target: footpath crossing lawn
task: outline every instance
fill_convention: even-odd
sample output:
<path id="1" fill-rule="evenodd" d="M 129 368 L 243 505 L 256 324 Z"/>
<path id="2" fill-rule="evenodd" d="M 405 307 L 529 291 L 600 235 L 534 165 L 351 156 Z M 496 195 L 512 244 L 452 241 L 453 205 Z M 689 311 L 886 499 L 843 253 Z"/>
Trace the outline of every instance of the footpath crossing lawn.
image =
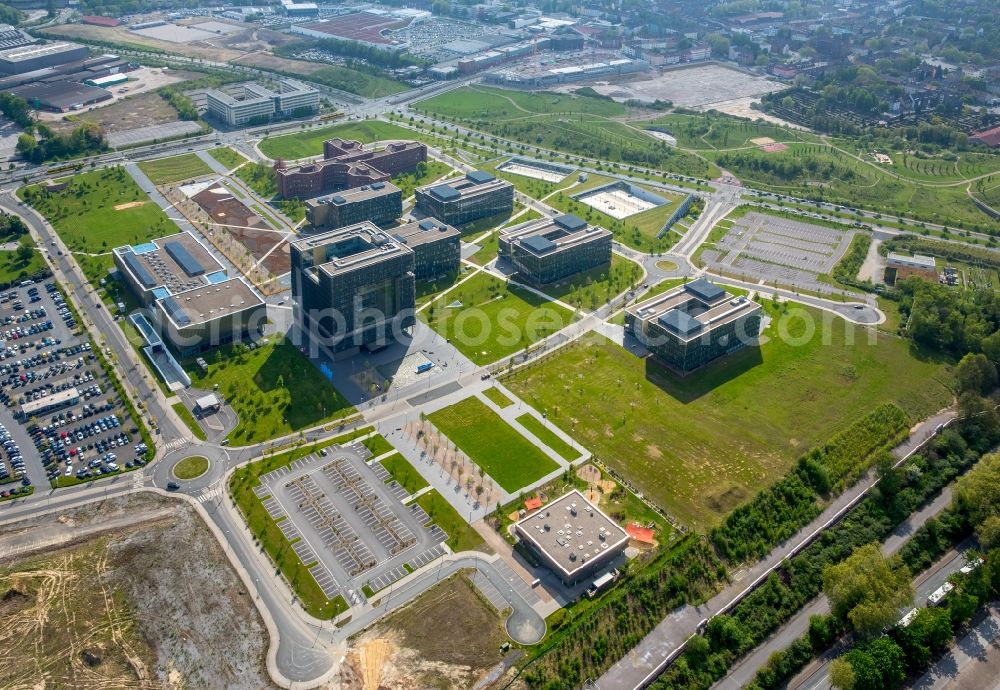
<path id="1" fill-rule="evenodd" d="M 428 419 L 466 455 L 507 492 L 512 493 L 558 469 L 559 465 L 518 432 L 476 397 L 472 397 L 428 415 Z"/>
<path id="2" fill-rule="evenodd" d="M 188 153 L 161 159 L 140 162 L 138 166 L 154 184 L 167 184 L 213 174 L 212 170 L 200 157 L 193 153 Z"/>
<path id="3" fill-rule="evenodd" d="M 947 364 L 925 355 L 915 355 L 906 341 L 882 334 L 869 341 L 869 331 L 812 309 L 790 304 L 787 313 L 766 303 L 771 322 L 762 347 L 743 349 L 681 379 L 651 359 L 643 359 L 597 334 L 568 346 L 546 360 L 503 379 L 505 386 L 536 410 L 547 410 L 548 420 L 564 429 L 574 427 L 576 439 L 673 516 L 692 527 L 706 527 L 785 473 L 798 458 L 883 403 L 894 402 L 915 422 L 947 406 L 952 398 L 952 375 Z M 811 319 L 812 333 L 805 319 Z"/>
<path id="4" fill-rule="evenodd" d="M 207 150 L 214 159 L 229 170 L 231 170 L 246 162 L 247 158 L 237 151 L 229 147 L 215 148 Z"/>
<path id="5" fill-rule="evenodd" d="M 480 273 L 454 288 L 424 310 L 417 316 L 444 337 L 450 339 L 453 345 L 476 364 L 488 364 L 513 354 L 569 324 L 573 315 L 570 311 L 528 290 L 515 286 L 508 286 L 501 280 L 485 273 Z"/>

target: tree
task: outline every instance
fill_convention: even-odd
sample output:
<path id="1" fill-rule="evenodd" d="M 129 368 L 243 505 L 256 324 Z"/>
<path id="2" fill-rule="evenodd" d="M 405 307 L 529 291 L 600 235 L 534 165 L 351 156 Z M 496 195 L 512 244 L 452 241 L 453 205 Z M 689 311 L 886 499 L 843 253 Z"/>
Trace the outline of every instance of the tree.
<path id="1" fill-rule="evenodd" d="M 969 353 L 964 356 L 956 367 L 955 374 L 960 393 L 971 392 L 982 394 L 989 393 L 997 384 L 997 369 L 987 356 L 981 353 Z"/>
<path id="2" fill-rule="evenodd" d="M 33 242 L 29 236 L 25 235 L 20 238 L 16 252 L 16 256 L 19 262 L 26 265 L 32 258 L 34 254 Z"/>
<path id="3" fill-rule="evenodd" d="M 871 655 L 861 648 L 855 648 L 844 655 L 843 659 L 851 666 L 853 673 L 853 690 L 881 690 L 881 674 L 879 669 Z"/>
<path id="4" fill-rule="evenodd" d="M 833 660 L 830 666 L 830 679 L 833 686 L 842 690 L 853 690 L 855 686 L 855 674 L 852 665 L 847 661 L 841 658 Z"/>
<path id="5" fill-rule="evenodd" d="M 985 523 L 988 518 L 995 516 L 1000 508 L 1000 452 L 982 456 L 979 462 L 956 483 L 954 490 L 954 504 L 958 510 L 967 516 L 971 524 L 975 527 Z"/>
<path id="6" fill-rule="evenodd" d="M 881 672 L 881 686 L 887 688 L 898 688 L 906 676 L 906 657 L 902 648 L 894 641 L 886 636 L 875 640 L 868 645 L 866 651 L 874 663 L 876 668 Z"/>
<path id="7" fill-rule="evenodd" d="M 895 622 L 900 608 L 912 602 L 913 596 L 909 571 L 905 566 L 892 564 L 880 551 L 877 544 L 873 543 L 859 548 L 841 563 L 827 567 L 823 575 L 823 589 L 830 600 L 833 613 L 840 618 L 849 620 L 857 633 L 864 637 L 873 637 Z"/>

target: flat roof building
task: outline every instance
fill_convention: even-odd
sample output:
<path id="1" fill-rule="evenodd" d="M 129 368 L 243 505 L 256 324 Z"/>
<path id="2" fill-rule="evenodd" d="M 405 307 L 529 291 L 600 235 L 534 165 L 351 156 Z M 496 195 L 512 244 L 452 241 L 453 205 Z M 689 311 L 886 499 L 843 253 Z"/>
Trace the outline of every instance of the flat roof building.
<path id="1" fill-rule="evenodd" d="M 203 285 L 183 292 L 158 299 L 155 303 L 155 319 L 163 335 L 181 357 L 187 357 L 214 347 L 240 341 L 261 330 L 266 320 L 266 303 L 243 278 L 231 278 L 220 282 Z"/>
<path id="2" fill-rule="evenodd" d="M 503 214 L 509 214 L 513 211 L 514 195 L 514 187 L 510 182 L 500 179 L 489 173 L 481 171 L 474 171 L 467 174 L 464 178 L 443 183 L 433 183 L 415 190 L 416 206 L 426 214 L 451 225 L 461 225 L 483 218 Z"/>
<path id="3" fill-rule="evenodd" d="M 151 305 L 155 300 L 171 294 L 177 294 L 204 285 L 225 275 L 225 268 L 194 235 L 188 232 L 181 232 L 138 245 L 128 245 L 116 248 L 112 251 L 113 259 L 125 282 L 144 306 Z"/>
<path id="4" fill-rule="evenodd" d="M 26 402 L 21 407 L 20 411 L 22 418 L 29 419 L 33 416 L 42 414 L 71 405 L 76 404 L 79 400 L 79 393 L 76 388 L 72 387 L 35 400 Z"/>
<path id="5" fill-rule="evenodd" d="M 81 61 L 87 58 L 89 50 L 86 46 L 68 42 L 58 41 L 48 43 L 32 45 L 26 45 L 0 50 L 0 73 L 10 75 L 19 74 L 76 61 Z"/>
<path id="6" fill-rule="evenodd" d="M 324 142 L 324 152 L 322 160 L 288 168 L 281 161 L 276 165 L 278 193 L 284 198 L 307 198 L 377 182 L 387 182 L 394 176 L 415 171 L 419 164 L 427 160 L 427 146 L 421 143 L 412 141 L 391 142 L 382 149 L 365 149 L 359 141 L 334 138 Z"/>
<path id="7" fill-rule="evenodd" d="M 402 196 L 399 188 L 388 182 L 374 182 L 367 185 L 334 193 L 329 195 L 306 201 L 306 218 L 313 227 L 319 229 L 333 229 L 353 225 L 367 220 L 379 225 L 385 225 L 393 222 L 402 215 Z"/>
<path id="8" fill-rule="evenodd" d="M 433 218 L 427 218 L 390 229 L 391 235 L 414 251 L 414 272 L 416 280 L 432 280 L 459 271 L 461 256 L 460 235 L 457 229 Z"/>
<path id="9" fill-rule="evenodd" d="M 229 278 L 223 266 L 192 233 L 181 232 L 138 245 L 128 245 L 112 250 L 113 259 L 124 282 L 143 306 L 149 308 L 163 338 L 182 357 L 243 339 L 263 327 L 266 314 L 266 303 L 242 278 Z"/>
<path id="10" fill-rule="evenodd" d="M 589 579 L 599 571 L 609 566 L 628 546 L 629 536 L 617 523 L 590 502 L 577 490 L 573 490 L 515 523 L 515 531 L 521 542 L 568 586 Z"/>
<path id="11" fill-rule="evenodd" d="M 891 251 L 886 258 L 886 270 L 894 272 L 893 283 L 913 275 L 932 281 L 938 279 L 938 271 L 934 257 L 923 255 L 917 255 L 909 256 Z"/>
<path id="12" fill-rule="evenodd" d="M 543 284 L 555 282 L 571 275 L 611 263 L 613 233 L 603 228 L 591 225 L 569 213 L 552 218 L 544 218 L 526 222 L 501 231 L 499 242 L 498 257 L 508 260 L 517 271 L 519 277 L 532 284 Z"/>
<path id="13" fill-rule="evenodd" d="M 256 83 L 248 83 L 243 85 L 241 94 L 235 96 L 220 90 L 212 89 L 205 92 L 207 109 L 214 116 L 232 126 L 244 125 L 250 122 L 266 122 L 274 118 L 303 115 L 317 111 L 319 104 L 319 91 L 293 79 L 280 79 L 278 93 Z"/>
<path id="14" fill-rule="evenodd" d="M 718 358 L 747 346 L 756 344 L 760 329 L 762 307 L 744 296 L 735 296 L 703 277 L 693 281 L 628 307 L 625 313 L 625 330 L 639 341 L 655 356 L 682 375 L 690 372 Z"/>
<path id="15" fill-rule="evenodd" d="M 373 348 L 383 346 L 414 325 L 415 285 L 413 250 L 370 222 L 363 223 L 299 239 L 290 243 L 292 289 L 295 324 L 312 347 L 322 350 L 332 357 L 363 347 Z"/>

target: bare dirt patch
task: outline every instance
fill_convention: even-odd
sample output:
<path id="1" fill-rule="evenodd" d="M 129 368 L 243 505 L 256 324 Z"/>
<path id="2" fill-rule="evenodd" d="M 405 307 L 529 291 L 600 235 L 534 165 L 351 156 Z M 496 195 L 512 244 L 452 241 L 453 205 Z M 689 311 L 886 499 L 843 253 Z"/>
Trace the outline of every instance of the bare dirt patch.
<path id="1" fill-rule="evenodd" d="M 0 647 L 4 664 L 0 664 L 0 687 L 147 688 L 231 688 L 242 690 L 273 687 L 264 672 L 263 661 L 268 638 L 250 597 L 226 561 L 219 546 L 193 510 L 178 502 L 147 496 L 138 496 L 86 507 L 63 516 L 47 516 L 19 524 L 0 534 L 4 538 L 22 538 L 72 525 L 80 528 L 150 513 L 164 516 L 137 527 L 120 528 L 58 548 L 50 547 L 0 567 L 0 604 L 5 614 L 0 620 Z"/>
<path id="2" fill-rule="evenodd" d="M 364 690 L 413 690 L 428 688 L 472 687 L 503 659 L 498 647 L 507 639 L 502 627 L 503 619 L 481 596 L 466 575 L 458 574 L 441 583 L 354 640 L 343 678 L 345 688 Z"/>
<path id="3" fill-rule="evenodd" d="M 148 201 L 135 201 L 119 204 L 114 206 L 114 210 L 119 211 L 126 210 L 131 208 L 138 207 L 145 205 Z"/>

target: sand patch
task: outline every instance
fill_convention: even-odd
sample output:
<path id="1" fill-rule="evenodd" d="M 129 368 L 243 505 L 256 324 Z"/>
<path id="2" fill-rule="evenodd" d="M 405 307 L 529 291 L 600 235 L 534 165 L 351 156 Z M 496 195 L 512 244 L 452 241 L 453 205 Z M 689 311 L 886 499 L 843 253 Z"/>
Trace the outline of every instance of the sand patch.
<path id="1" fill-rule="evenodd" d="M 113 207 L 115 211 L 120 211 L 142 206 L 149 202 L 146 201 L 135 201 L 119 204 Z"/>
<path id="2" fill-rule="evenodd" d="M 597 467 L 591 464 L 587 464 L 580 467 L 575 471 L 578 477 L 589 484 L 594 484 L 601 480 L 601 472 Z"/>
<path id="3" fill-rule="evenodd" d="M 654 445 L 650 444 L 646 446 L 647 455 L 651 458 L 656 459 L 662 458 L 662 453 L 660 449 Z"/>
<path id="4" fill-rule="evenodd" d="M 769 145 L 775 143 L 775 140 L 769 137 L 758 137 L 750 139 L 751 143 L 752 143 L 758 146 L 762 146 Z"/>

